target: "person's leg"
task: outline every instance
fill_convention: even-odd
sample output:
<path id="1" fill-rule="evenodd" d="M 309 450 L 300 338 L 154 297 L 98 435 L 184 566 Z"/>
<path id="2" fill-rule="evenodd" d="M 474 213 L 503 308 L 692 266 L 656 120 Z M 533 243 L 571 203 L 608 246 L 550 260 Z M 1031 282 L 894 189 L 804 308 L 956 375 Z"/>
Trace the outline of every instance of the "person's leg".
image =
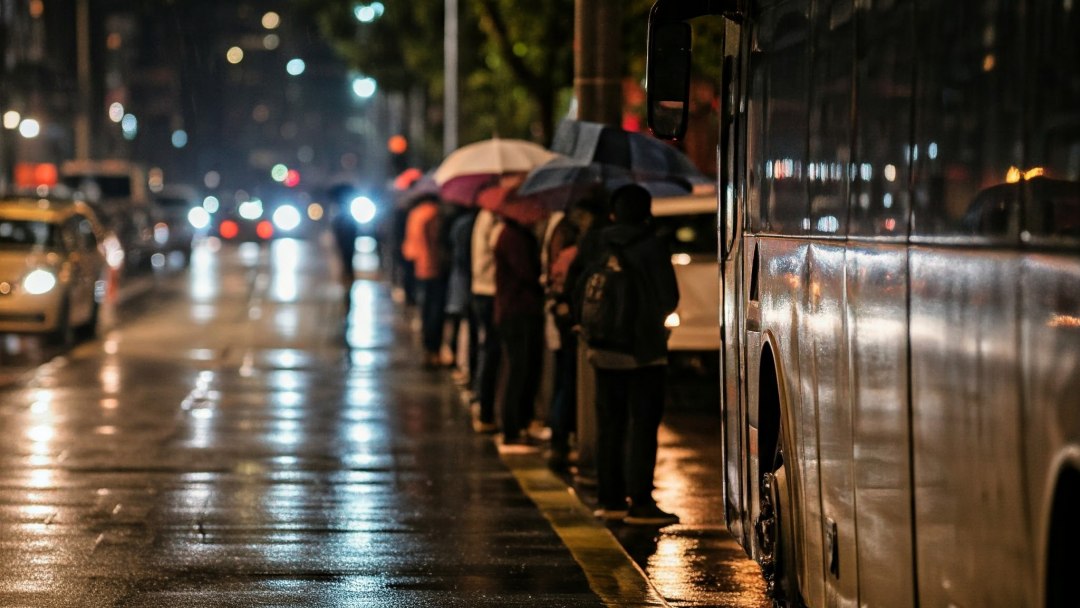
<path id="1" fill-rule="evenodd" d="M 422 304 L 422 331 L 424 348 L 429 355 L 438 356 L 443 338 L 445 314 L 446 281 L 438 278 L 424 281 L 424 294 Z"/>
<path id="2" fill-rule="evenodd" d="M 467 376 L 468 382 L 467 386 L 471 388 L 475 391 L 475 381 L 478 371 L 478 365 L 480 349 L 479 346 L 479 331 L 477 325 L 476 311 L 471 297 L 466 307 L 467 331 Z"/>
<path id="3" fill-rule="evenodd" d="M 523 428 L 528 429 L 533 419 L 537 417 L 536 403 L 540 388 L 542 378 L 544 346 L 543 319 L 541 315 L 525 316 L 522 320 L 522 328 L 523 338 L 522 342 L 524 366 L 522 372 L 524 380 L 523 385 L 524 392 L 519 410 L 521 414 Z"/>
<path id="4" fill-rule="evenodd" d="M 493 321 L 494 299 L 490 296 L 473 296 L 479 335 L 478 369 L 475 378 L 474 390 L 480 406 L 480 422 L 486 424 L 495 424 L 495 404 L 502 345 Z"/>
<path id="5" fill-rule="evenodd" d="M 555 391 L 553 395 L 551 423 L 552 433 L 551 442 L 552 454 L 557 462 L 561 456 L 562 461 L 555 464 L 564 464 L 570 448 L 570 436 L 576 427 L 577 405 L 577 347 L 573 334 L 562 332 L 561 339 L 561 348 L 555 352 Z"/>
<path id="6" fill-rule="evenodd" d="M 525 402 L 528 397 L 530 379 L 528 367 L 529 362 L 527 321 L 519 317 L 509 319 L 499 326 L 498 331 L 503 344 L 503 352 L 507 365 L 507 376 L 502 411 L 502 425 L 505 443 L 511 443 L 518 440 L 527 424 Z"/>
<path id="7" fill-rule="evenodd" d="M 601 508 L 609 510 L 625 510 L 627 492 L 625 482 L 624 469 L 627 417 L 628 380 L 626 372 L 621 371 L 596 368 L 596 425 L 597 429 L 596 460 L 598 491 L 598 501 Z"/>
<path id="8" fill-rule="evenodd" d="M 633 506 L 653 506 L 654 475 L 658 446 L 658 431 L 664 409 L 666 377 L 666 366 L 658 365 L 638 369 L 628 378 L 630 419 L 628 429 L 627 488 Z"/>

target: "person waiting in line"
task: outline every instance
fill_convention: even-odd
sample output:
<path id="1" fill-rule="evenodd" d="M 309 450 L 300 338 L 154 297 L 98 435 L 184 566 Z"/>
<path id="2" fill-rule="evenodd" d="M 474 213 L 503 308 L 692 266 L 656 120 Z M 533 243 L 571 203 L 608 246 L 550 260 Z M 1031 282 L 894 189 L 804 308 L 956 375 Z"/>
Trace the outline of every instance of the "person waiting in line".
<path id="1" fill-rule="evenodd" d="M 472 321 L 476 327 L 476 367 L 473 376 L 473 398 L 470 405 L 475 406 L 473 425 L 477 432 L 491 433 L 497 430 L 496 417 L 496 400 L 499 370 L 501 363 L 501 343 L 494 320 L 496 285 L 494 248 L 503 227 L 494 213 L 486 209 L 478 211 L 471 235 L 471 261 Z"/>
<path id="2" fill-rule="evenodd" d="M 475 362 L 476 324 L 470 321 L 471 301 L 471 236 L 476 217 L 475 210 L 464 210 L 454 217 L 448 232 L 448 253 L 450 257 L 450 271 L 446 313 L 450 328 L 447 342 L 452 354 L 452 362 L 455 368 L 454 379 L 462 385 L 470 386 L 471 374 L 475 372 Z M 458 351 L 459 337 L 462 326 L 468 331 L 467 342 L 464 356 Z"/>
<path id="3" fill-rule="evenodd" d="M 434 196 L 427 196 L 417 201 L 407 217 L 405 238 L 402 247 L 403 257 L 413 263 L 416 277 L 419 284 L 419 301 L 421 313 L 421 326 L 422 342 L 425 354 L 423 364 L 431 369 L 440 365 L 440 349 L 442 344 L 447 283 L 438 243 L 440 200 Z"/>
<path id="4" fill-rule="evenodd" d="M 577 337 L 573 330 L 574 322 L 571 310 L 571 289 L 567 282 L 570 267 L 577 255 L 578 241 L 590 228 L 598 216 L 603 215 L 603 201 L 590 196 L 573 202 L 564 216 L 553 216 L 550 222 L 558 224 L 548 229 L 542 259 L 545 269 L 543 280 L 546 296 L 545 338 L 548 346 L 554 353 L 554 379 L 550 411 L 551 438 L 548 465 L 553 471 L 564 472 L 569 464 L 571 434 L 576 430 L 577 400 Z"/>
<path id="5" fill-rule="evenodd" d="M 540 265 L 539 244 L 531 228 L 510 219 L 503 219 L 503 228 L 495 245 L 495 321 L 503 346 L 506 373 L 502 412 L 503 445 L 531 445 L 527 430 L 533 418 L 536 395 L 539 388 L 542 360 L 543 291 L 540 282 Z"/>
<path id="6" fill-rule="evenodd" d="M 645 188 L 632 184 L 615 189 L 610 200 L 614 224 L 601 231 L 601 253 L 592 263 L 609 264 L 613 255 L 628 277 L 629 293 L 634 294 L 632 312 L 624 316 L 626 326 L 618 329 L 628 338 L 624 348 L 594 347 L 590 340 L 588 357 L 596 372 L 598 518 L 621 519 L 627 524 L 664 525 L 678 522 L 678 517 L 659 508 L 652 497 L 658 442 L 658 431 L 664 409 L 668 330 L 664 326 L 665 318 L 678 306 L 679 294 L 668 248 L 656 236 L 651 226 L 651 196 Z M 581 278 L 587 281 L 588 272 Z"/>

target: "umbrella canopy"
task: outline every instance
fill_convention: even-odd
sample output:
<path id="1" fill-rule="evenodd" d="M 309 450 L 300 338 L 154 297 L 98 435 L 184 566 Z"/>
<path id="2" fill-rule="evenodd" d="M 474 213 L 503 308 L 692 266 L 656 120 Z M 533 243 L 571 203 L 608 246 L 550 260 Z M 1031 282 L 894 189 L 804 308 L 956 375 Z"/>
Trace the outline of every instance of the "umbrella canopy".
<path id="1" fill-rule="evenodd" d="M 552 146 L 553 150 L 582 163 L 594 162 L 617 166 L 628 170 L 636 182 L 678 179 L 691 183 L 708 181 L 705 175 L 681 152 L 662 141 L 648 135 L 626 131 L 620 127 L 598 123 L 567 119 L 559 124 Z"/>
<path id="2" fill-rule="evenodd" d="M 529 172 L 518 191 L 518 195 L 535 197 L 551 210 L 565 209 L 571 202 L 591 196 L 606 196 L 621 185 L 636 183 L 646 188 L 655 197 L 686 195 L 694 189 L 694 183 L 683 177 L 673 176 L 648 178 L 637 176 L 628 168 L 613 164 L 583 161 L 568 157 L 561 156 Z M 701 175 L 702 184 L 708 179 Z"/>
<path id="3" fill-rule="evenodd" d="M 477 203 L 480 207 L 488 209 L 501 216 L 512 220 L 520 224 L 529 225 L 545 219 L 550 215 L 550 211 L 544 203 L 535 197 L 522 196 L 516 187 L 494 186 L 483 189 L 477 196 Z"/>
<path id="4" fill-rule="evenodd" d="M 418 201 L 423 198 L 434 196 L 439 196 L 439 187 L 435 182 L 430 172 L 422 175 L 414 181 L 405 189 L 397 193 L 395 197 L 395 203 L 397 207 L 403 209 L 411 207 Z"/>
<path id="5" fill-rule="evenodd" d="M 493 178 L 509 174 L 523 174 L 553 158 L 553 153 L 539 145 L 525 140 L 496 138 L 467 145 L 449 154 L 435 171 L 434 178 L 444 198 L 459 203 L 472 204 L 481 189 L 493 183 Z"/>

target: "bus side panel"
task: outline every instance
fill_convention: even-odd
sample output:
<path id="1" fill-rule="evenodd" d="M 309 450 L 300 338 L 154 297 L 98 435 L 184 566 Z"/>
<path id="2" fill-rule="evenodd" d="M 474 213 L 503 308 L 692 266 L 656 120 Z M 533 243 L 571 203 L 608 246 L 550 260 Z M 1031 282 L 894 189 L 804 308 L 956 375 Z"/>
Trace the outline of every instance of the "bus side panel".
<path id="1" fill-rule="evenodd" d="M 854 502 L 852 409 L 848 391 L 848 361 L 845 322 L 845 245 L 840 241 L 813 244 L 809 247 L 808 282 L 802 292 L 804 298 L 801 325 L 800 360 L 804 362 L 801 368 L 805 380 L 806 404 L 812 403 L 817 415 L 816 432 L 818 439 L 822 518 L 813 523 L 824 528 L 823 576 L 827 582 L 827 606 L 855 606 L 857 598 L 858 567 L 856 551 L 855 506 Z"/>
<path id="2" fill-rule="evenodd" d="M 788 475 L 795 493 L 796 520 L 801 524 L 795 529 L 800 571 L 799 577 L 804 597 L 810 606 L 822 606 L 825 595 L 823 584 L 823 549 L 817 414 L 814 405 L 810 370 L 801 368 L 799 330 L 807 276 L 806 260 L 809 244 L 802 240 L 764 237 L 758 240 L 759 285 L 762 333 L 769 335 L 783 392 L 783 422 L 787 427 L 795 455 L 787 455 Z M 755 394 L 758 389 L 759 375 L 752 373 L 747 382 L 748 390 Z M 754 518 L 757 514 L 759 483 L 753 487 Z M 760 467 L 752 460 L 753 479 L 760 479 Z M 751 362 L 759 361 L 760 351 L 748 353 Z M 758 428 L 757 411 L 752 411 L 751 425 Z"/>
<path id="3" fill-rule="evenodd" d="M 1057 473 L 1057 462 L 1067 449 L 1080 450 L 1080 260 L 1075 256 L 1032 255 L 1024 264 L 1021 290 L 1023 306 L 1022 357 L 1027 376 L 1023 381 L 1025 410 L 1025 434 L 1029 511 L 1034 515 L 1033 536 L 1034 560 L 1029 560 L 1030 575 L 1041 582 L 1045 568 L 1046 547 L 1042 546 L 1049 531 L 1048 515 Z M 1032 595 L 1030 605 L 1038 605 L 1042 596 L 1039 585 L 1030 585 Z"/>
<path id="4" fill-rule="evenodd" d="M 862 244 L 851 242 L 847 262 L 848 325 L 851 389 L 853 403 L 855 498 L 857 517 L 860 604 L 867 606 L 915 606 L 912 538 L 907 341 L 907 247 L 903 244 Z"/>
<path id="5" fill-rule="evenodd" d="M 921 606 L 1024 606 L 1027 597 L 1025 573 L 1032 549 L 1028 542 L 1023 498 L 1017 292 L 1020 284 L 1019 257 L 1015 253 L 920 247 L 911 248 L 911 372 L 918 587 Z"/>

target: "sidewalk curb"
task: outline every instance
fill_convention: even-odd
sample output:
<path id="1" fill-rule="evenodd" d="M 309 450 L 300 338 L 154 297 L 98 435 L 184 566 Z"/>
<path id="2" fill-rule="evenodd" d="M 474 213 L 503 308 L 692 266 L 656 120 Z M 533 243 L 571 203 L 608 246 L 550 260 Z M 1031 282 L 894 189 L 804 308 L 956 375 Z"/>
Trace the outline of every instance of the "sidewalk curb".
<path id="1" fill-rule="evenodd" d="M 609 530 L 597 520 L 571 487 L 549 470 L 540 454 L 512 454 L 500 453 L 500 457 L 513 474 L 528 497 L 534 502 L 581 567 L 592 589 L 606 606 L 627 606 L 671 608 L 643 571 Z"/>

